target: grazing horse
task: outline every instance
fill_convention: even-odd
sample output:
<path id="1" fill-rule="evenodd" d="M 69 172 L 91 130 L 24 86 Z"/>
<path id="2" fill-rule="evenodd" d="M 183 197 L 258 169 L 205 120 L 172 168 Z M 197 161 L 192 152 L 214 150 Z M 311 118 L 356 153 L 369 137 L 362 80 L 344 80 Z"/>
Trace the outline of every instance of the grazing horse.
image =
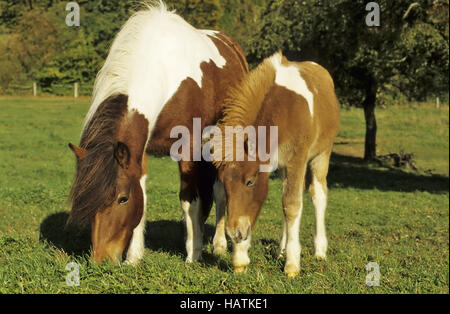
<path id="1" fill-rule="evenodd" d="M 218 142 L 213 143 L 213 161 L 219 172 L 219 178 L 226 192 L 228 217 L 226 230 L 233 243 L 233 253 L 232 262 L 236 273 L 245 272 L 250 262 L 248 255 L 252 229 L 268 192 L 269 172 L 278 166 L 283 179 L 282 203 L 284 214 L 284 224 L 280 247 L 280 256 L 286 255 L 285 273 L 290 277 L 295 277 L 300 271 L 300 255 L 299 230 L 302 207 L 303 189 L 308 188 L 311 194 L 316 214 L 315 255 L 321 258 L 326 258 L 327 242 L 325 230 L 325 213 L 327 198 L 327 185 L 326 180 L 333 141 L 338 131 L 339 121 L 339 106 L 335 94 L 333 81 L 329 73 L 321 66 L 312 62 L 290 62 L 280 53 L 276 53 L 246 75 L 238 85 L 230 89 L 224 105 L 223 117 L 216 126 L 221 132 L 228 127 L 240 127 L 243 133 L 250 126 L 266 127 L 262 133 L 258 132 L 258 140 L 253 142 L 258 148 L 263 142 L 266 148 L 274 145 L 268 130 L 268 126 L 277 127 L 278 133 L 272 155 L 271 161 L 261 161 L 259 154 L 250 161 L 249 154 L 248 134 L 241 134 L 241 138 L 246 139 L 240 144 L 232 138 L 222 140 L 227 150 L 231 139 L 233 152 L 227 151 L 220 156 L 214 151 Z M 244 160 L 238 162 L 235 158 L 238 151 L 244 151 Z M 260 172 L 262 164 L 270 168 Z"/>
<path id="2" fill-rule="evenodd" d="M 87 115 L 79 146 L 68 144 L 77 157 L 77 169 L 70 195 L 72 207 L 67 224 L 91 227 L 92 257 L 95 262 L 102 262 L 105 258 L 116 264 L 126 258 L 126 263 L 135 263 L 141 259 L 144 253 L 144 238 L 146 199 L 147 153 L 168 154 L 175 139 L 170 136 L 171 129 L 177 126 L 185 126 L 192 132 L 193 118 L 201 117 L 202 126 L 217 122 L 228 86 L 248 72 L 248 67 L 241 47 L 225 34 L 214 31 L 196 29 L 176 14 L 167 10 L 162 2 L 156 6 L 151 6 L 134 14 L 125 24 L 115 38 L 104 65 L 98 74 L 94 85 L 93 100 Z M 225 226 L 225 202 L 222 194 L 214 193 L 213 186 L 218 173 L 213 165 L 202 160 L 193 163 L 192 159 L 179 161 L 180 185 L 179 197 L 184 214 L 186 237 L 187 262 L 201 259 L 203 225 L 210 211 L 214 199 L 217 205 L 217 226 L 214 238 L 214 248 L 216 252 L 226 251 Z"/>

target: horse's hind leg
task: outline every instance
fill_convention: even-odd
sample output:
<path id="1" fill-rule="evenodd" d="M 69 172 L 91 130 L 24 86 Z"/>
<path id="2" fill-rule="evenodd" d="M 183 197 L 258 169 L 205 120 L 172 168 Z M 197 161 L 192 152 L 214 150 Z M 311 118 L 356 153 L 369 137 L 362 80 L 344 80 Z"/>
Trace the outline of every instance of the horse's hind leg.
<path id="1" fill-rule="evenodd" d="M 327 203 L 327 181 L 326 179 L 329 165 L 330 151 L 326 151 L 314 158 L 309 164 L 310 182 L 309 189 L 315 209 L 316 231 L 314 243 L 315 243 L 315 256 L 319 258 L 326 258 L 327 247 L 328 245 L 326 234 L 325 219 L 325 215 Z"/>
<path id="2" fill-rule="evenodd" d="M 195 166 L 194 162 L 186 162 L 182 161 L 179 163 L 180 177 L 180 191 L 179 196 L 181 205 L 183 212 L 183 218 L 185 225 L 185 244 L 187 256 L 186 261 L 187 263 L 200 260 L 202 248 L 202 239 L 203 235 L 201 225 L 202 218 L 201 211 L 201 200 L 198 194 L 197 182 Z"/>
<path id="3" fill-rule="evenodd" d="M 182 161 L 179 163 L 180 177 L 180 199 L 185 226 L 186 235 L 185 242 L 187 255 L 186 260 L 187 263 L 201 260 L 202 252 L 204 224 L 209 214 L 212 203 L 212 188 L 215 178 L 213 170 L 215 170 L 212 165 L 208 166 L 205 162 L 186 162 Z"/>
<path id="4" fill-rule="evenodd" d="M 278 258 L 282 258 L 284 257 L 286 252 L 287 236 L 287 232 L 286 219 L 283 219 L 283 223 L 282 236 L 280 242 L 280 249 Z M 285 189 L 284 184 L 286 184 L 286 172 L 284 168 L 280 169 L 281 178 L 283 179 L 283 190 Z"/>

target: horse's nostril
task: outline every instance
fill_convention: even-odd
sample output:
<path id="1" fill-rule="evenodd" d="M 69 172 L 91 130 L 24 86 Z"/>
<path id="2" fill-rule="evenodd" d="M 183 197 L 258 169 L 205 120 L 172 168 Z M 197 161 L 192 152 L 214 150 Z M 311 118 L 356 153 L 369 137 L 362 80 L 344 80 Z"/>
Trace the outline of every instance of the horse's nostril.
<path id="1" fill-rule="evenodd" d="M 241 243 L 239 242 L 245 241 L 249 238 L 251 231 L 251 225 L 249 220 L 247 219 L 243 219 L 241 218 L 238 223 L 234 227 L 228 226 L 227 229 L 227 233 L 232 240 L 236 243 Z"/>

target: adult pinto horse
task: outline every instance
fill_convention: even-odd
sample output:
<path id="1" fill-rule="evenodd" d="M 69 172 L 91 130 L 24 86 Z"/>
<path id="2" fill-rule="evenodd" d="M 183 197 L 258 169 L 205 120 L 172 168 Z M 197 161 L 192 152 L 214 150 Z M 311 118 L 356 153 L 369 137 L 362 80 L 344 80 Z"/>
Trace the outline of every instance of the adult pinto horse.
<path id="1" fill-rule="evenodd" d="M 285 274 L 294 278 L 300 271 L 300 256 L 299 229 L 302 210 L 302 196 L 305 187 L 309 189 L 316 212 L 316 224 L 315 247 L 317 257 L 326 258 L 327 242 L 325 230 L 325 213 L 327 198 L 327 185 L 326 180 L 333 141 L 338 131 L 339 121 L 339 107 L 332 78 L 324 68 L 312 62 L 289 62 L 280 52 L 266 60 L 247 75 L 237 86 L 230 89 L 224 107 L 224 116 L 217 125 L 222 135 L 227 127 L 241 127 L 242 144 L 232 138 L 219 139 L 222 143 L 213 140 L 213 161 L 219 171 L 219 178 L 225 188 L 228 211 L 227 232 L 234 245 L 232 260 L 235 272 L 245 272 L 250 262 L 248 255 L 252 230 L 268 191 L 269 171 L 279 166 L 283 181 L 282 203 L 284 214 L 284 225 L 280 248 L 280 256 L 286 255 Z M 261 161 L 259 147 L 262 142 L 266 148 L 276 145 L 269 163 Z M 251 146 L 249 142 L 249 126 L 258 126 L 258 134 Z M 275 138 L 268 133 L 269 126 L 277 127 L 279 135 Z M 237 161 L 235 157 L 239 151 L 245 154 L 243 161 Z M 216 146 L 225 144 L 225 155 L 221 148 L 219 155 L 216 151 Z M 268 167 L 262 173 L 262 166 Z M 253 154 L 249 153 L 253 146 Z M 261 126 L 264 131 L 259 133 Z M 248 157 L 254 156 L 253 161 Z M 254 153 L 258 147 L 258 154 Z"/>
<path id="2" fill-rule="evenodd" d="M 105 259 L 117 262 L 136 263 L 143 257 L 146 199 L 145 185 L 148 153 L 168 154 L 175 139 L 170 138 L 170 130 L 176 126 L 185 126 L 192 131 L 193 117 L 201 117 L 202 126 L 217 123 L 226 90 L 230 84 L 248 72 L 248 67 L 241 47 L 224 33 L 206 30 L 197 30 L 173 12 L 169 12 L 163 3 L 156 6 L 137 12 L 128 20 L 114 39 L 107 58 L 96 79 L 91 106 L 87 115 L 79 146 L 68 144 L 77 157 L 77 169 L 70 195 L 72 207 L 67 224 L 91 226 L 92 256 L 94 261 L 101 262 Z M 185 218 L 187 262 L 201 259 L 203 225 L 210 211 L 213 198 L 215 198 L 217 211 L 217 226 L 214 241 L 215 252 L 224 252 L 226 248 L 223 193 L 212 193 L 217 172 L 213 164 L 202 161 L 195 162 L 185 160 L 179 162 L 180 182 L 180 199 Z"/>

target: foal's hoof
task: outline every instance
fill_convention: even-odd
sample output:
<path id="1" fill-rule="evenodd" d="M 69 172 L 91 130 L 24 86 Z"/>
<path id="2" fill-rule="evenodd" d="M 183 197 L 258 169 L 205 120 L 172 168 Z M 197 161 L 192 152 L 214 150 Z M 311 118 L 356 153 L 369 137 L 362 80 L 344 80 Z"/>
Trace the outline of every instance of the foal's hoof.
<path id="1" fill-rule="evenodd" d="M 293 278 L 297 277 L 300 271 L 299 267 L 298 267 L 294 265 L 286 265 L 284 272 L 288 278 Z"/>
<path id="2" fill-rule="evenodd" d="M 326 258 L 326 253 L 322 252 L 316 252 L 315 254 L 315 258 L 323 260 L 326 260 L 327 256 Z"/>
<path id="3" fill-rule="evenodd" d="M 243 274 L 247 272 L 248 268 L 248 266 L 235 266 L 234 268 L 234 272 L 237 274 Z"/>
<path id="4" fill-rule="evenodd" d="M 215 245 L 213 249 L 213 253 L 218 255 L 222 255 L 226 254 L 227 250 L 227 246 L 225 245 Z"/>
<path id="5" fill-rule="evenodd" d="M 128 259 L 122 264 L 130 266 L 135 266 L 139 264 L 140 263 L 140 259 Z"/>

